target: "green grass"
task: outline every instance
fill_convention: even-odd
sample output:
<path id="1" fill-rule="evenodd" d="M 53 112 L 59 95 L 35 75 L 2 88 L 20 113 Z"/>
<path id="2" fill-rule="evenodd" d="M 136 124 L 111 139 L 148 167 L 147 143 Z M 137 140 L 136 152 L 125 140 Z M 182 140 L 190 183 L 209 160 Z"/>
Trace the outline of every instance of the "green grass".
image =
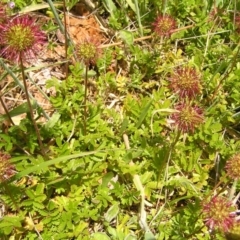
<path id="1" fill-rule="evenodd" d="M 106 0 L 95 2 L 98 14 L 105 22 L 113 35 L 104 36 L 108 42 L 102 43 L 99 58 L 87 66 L 78 59 L 72 39 L 68 43 L 68 59 L 56 59 L 57 64 L 45 62 L 39 67 L 26 65 L 25 73 L 29 83 L 28 90 L 33 103 L 34 110 L 46 156 L 42 156 L 35 130 L 26 103 L 18 104 L 17 98 L 25 100 L 24 90 L 19 68 L 5 59 L 1 52 L 0 82 L 12 77 L 14 79 L 1 90 L 1 96 L 7 104 L 9 113 L 1 116 L 0 144 L 3 164 L 7 153 L 11 156 L 11 164 L 15 169 L 7 181 L 8 165 L 0 164 L 1 175 L 1 206 L 0 239 L 77 239 L 81 240 L 94 239 L 128 240 L 137 239 L 177 240 L 238 239 L 238 224 L 224 232 L 223 224 L 233 210 L 229 207 L 224 215 L 220 209 L 215 209 L 213 201 L 208 203 L 214 196 L 225 199 L 236 206 L 240 184 L 233 177 L 240 164 L 239 155 L 239 117 L 240 87 L 239 42 L 240 21 L 238 17 L 240 6 L 236 1 L 202 1 L 198 0 L 176 1 L 119 0 L 113 1 Z M 64 26 L 58 21 L 63 18 L 61 1 L 48 1 L 39 3 L 15 1 L 16 6 L 11 15 L 18 11 L 49 17 L 48 23 L 42 26 L 49 38 L 46 47 L 62 45 L 55 41 L 54 26 L 64 32 Z M 69 71 L 66 78 L 62 79 L 55 77 L 48 79 L 42 88 L 31 80 L 32 73 L 39 73 L 45 69 L 50 69 L 69 62 Z M 154 24 L 158 15 L 162 19 L 167 16 L 175 21 L 176 29 L 167 29 L 161 37 L 154 30 Z M 212 230 L 206 223 L 208 212 L 203 212 L 203 207 L 206 202 L 215 211 L 211 218 L 215 219 L 217 214 L 222 214 L 220 223 L 215 223 Z M 192 79 L 191 83 L 187 82 L 193 89 L 200 81 L 201 89 L 193 98 L 181 95 L 182 88 L 187 89 L 184 80 Z M 14 119 L 19 116 L 20 121 L 14 125 L 6 124 L 9 116 Z M 225 166 L 233 159 L 237 163 L 232 170 L 227 170 Z M 39 100 L 39 96 L 51 106 L 51 110 L 45 109 Z M 192 69 L 189 76 L 176 69 Z M 75 1 L 70 1 L 66 3 L 73 6 Z M 196 106 L 203 112 L 197 114 Z M 65 70 L 57 68 L 65 76 Z M 185 109 L 190 109 L 187 115 Z"/>

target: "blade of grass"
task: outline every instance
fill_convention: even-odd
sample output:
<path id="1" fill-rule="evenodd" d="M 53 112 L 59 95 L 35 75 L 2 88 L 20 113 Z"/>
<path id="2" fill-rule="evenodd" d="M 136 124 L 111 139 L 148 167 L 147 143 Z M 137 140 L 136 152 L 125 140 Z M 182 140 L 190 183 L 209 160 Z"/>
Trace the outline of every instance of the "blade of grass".
<path id="1" fill-rule="evenodd" d="M 148 111 L 151 106 L 152 102 L 152 100 L 150 100 L 143 109 L 141 113 L 138 121 L 136 125 L 137 128 L 139 128 L 146 116 Z"/>
<path id="2" fill-rule="evenodd" d="M 141 37 L 143 36 L 143 27 L 142 26 L 140 13 L 138 4 L 138 0 L 134 0 L 135 6 L 137 16 L 138 26 L 139 24 L 139 29 Z"/>
<path id="3" fill-rule="evenodd" d="M 56 20 L 58 25 L 59 25 L 59 30 L 60 28 L 61 33 L 65 35 L 65 29 L 60 18 L 52 1 L 51 0 L 47 0 L 48 3 L 54 15 L 55 19 Z M 68 45 L 69 47 L 73 47 L 74 49 L 74 44 L 69 35 L 66 30 L 67 41 L 68 39 Z M 73 53 L 75 60 L 77 60 L 77 58 L 75 52 Z"/>
<path id="4" fill-rule="evenodd" d="M 103 153 L 110 151 L 127 151 L 123 149 L 107 149 L 105 150 L 97 150 L 88 152 L 84 152 L 70 155 L 62 156 L 51 160 L 45 161 L 39 164 L 22 171 L 18 173 L 12 177 L 12 180 L 15 180 L 23 177 L 29 175 L 27 174 L 33 173 L 41 169 L 43 169 L 52 165 L 61 163 L 61 162 L 69 160 L 76 158 L 79 158 L 91 155 L 102 152 Z M 131 150 L 135 151 L 137 150 L 133 149 Z"/>
<path id="5" fill-rule="evenodd" d="M 96 153 L 100 151 L 90 151 L 92 152 L 87 152 L 76 154 L 59 157 L 51 160 L 46 161 L 22 171 L 15 175 L 14 178 L 15 179 L 21 178 L 28 175 L 29 174 L 33 173 L 41 169 L 43 169 L 50 166 L 55 164 L 59 164 L 61 162 L 73 159 L 74 158 L 78 158 L 86 156 L 95 154 Z"/>
<path id="6" fill-rule="evenodd" d="M 25 14 L 31 12 L 40 10 L 45 9 L 50 7 L 49 4 L 45 3 L 40 3 L 42 4 L 33 4 L 22 9 L 20 9 L 22 10 L 18 12 L 21 14 Z M 53 5 L 57 7 L 61 7 L 63 4 L 59 2 L 55 2 Z"/>
<path id="7" fill-rule="evenodd" d="M 0 64 L 8 73 L 13 79 L 18 86 L 25 92 L 25 89 L 23 85 L 18 79 L 14 73 L 12 71 L 2 60 L 1 58 L 0 60 Z M 45 113 L 44 109 L 41 108 L 41 106 L 39 106 L 38 102 L 37 104 L 39 108 L 43 109 L 42 110 L 42 112 L 44 116 L 46 119 L 50 119 L 50 118 L 46 112 Z M 30 98 L 31 100 L 32 98 L 32 100 L 37 102 L 31 94 L 32 93 L 28 93 Z"/>
<path id="8" fill-rule="evenodd" d="M 61 21 L 54 5 L 52 1 L 51 0 L 47 0 L 48 3 L 54 15 L 55 19 L 56 20 L 58 25 L 59 25 L 60 30 L 64 35 L 65 29 L 64 31 L 64 27 Z"/>
<path id="9" fill-rule="evenodd" d="M 36 87 L 39 92 L 43 95 L 46 100 L 50 102 L 50 100 L 48 96 L 46 94 L 35 82 L 36 81 L 33 81 L 31 77 L 30 78 L 29 74 L 26 74 L 31 83 Z"/>
<path id="10" fill-rule="evenodd" d="M 14 117 L 25 113 L 29 113 L 29 108 L 26 102 L 24 102 L 24 103 L 16 107 L 10 111 L 9 112 L 10 117 Z M 31 101 L 31 102 L 33 109 L 36 109 L 37 108 L 37 104 L 36 101 Z M 7 117 L 7 114 L 4 114 L 0 116 L 0 120 L 5 119 L 7 119 L 8 115 Z"/>

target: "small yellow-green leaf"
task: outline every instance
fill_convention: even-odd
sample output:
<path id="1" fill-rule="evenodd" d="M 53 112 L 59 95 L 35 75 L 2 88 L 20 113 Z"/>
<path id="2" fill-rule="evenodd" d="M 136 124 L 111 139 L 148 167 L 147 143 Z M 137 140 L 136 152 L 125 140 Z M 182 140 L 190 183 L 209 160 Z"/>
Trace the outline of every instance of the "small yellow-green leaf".
<path id="1" fill-rule="evenodd" d="M 147 231 L 144 236 L 144 240 L 156 240 L 156 239 L 152 232 L 148 231 Z"/>
<path id="2" fill-rule="evenodd" d="M 128 45 L 132 45 L 134 40 L 133 35 L 130 31 L 123 30 L 122 29 L 119 33 L 122 40 Z"/>
<path id="3" fill-rule="evenodd" d="M 95 233 L 93 234 L 91 239 L 96 240 L 112 240 L 104 233 Z"/>
<path id="4" fill-rule="evenodd" d="M 115 204 L 111 206 L 108 210 L 105 216 L 106 221 L 110 222 L 117 216 L 119 212 L 119 208 L 118 204 Z"/>
<path id="5" fill-rule="evenodd" d="M 60 118 L 60 114 L 56 112 L 57 113 L 54 113 L 47 123 L 44 125 L 44 128 L 47 130 L 52 129 L 50 128 L 54 127 L 54 125 L 58 122 Z"/>
<path id="6" fill-rule="evenodd" d="M 124 239 L 125 240 L 137 240 L 137 237 L 132 235 L 133 234 L 131 234 L 127 235 Z"/>

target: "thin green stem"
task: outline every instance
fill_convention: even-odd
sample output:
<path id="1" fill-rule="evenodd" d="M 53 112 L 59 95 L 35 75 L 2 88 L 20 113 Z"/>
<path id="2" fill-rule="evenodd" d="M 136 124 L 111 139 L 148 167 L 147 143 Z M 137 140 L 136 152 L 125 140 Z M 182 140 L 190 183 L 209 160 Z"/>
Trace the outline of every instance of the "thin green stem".
<path id="1" fill-rule="evenodd" d="M 84 87 L 85 85 L 84 97 L 84 135 L 86 135 L 87 131 L 87 92 L 88 76 L 88 70 L 89 66 L 87 64 L 85 72 Z"/>
<path id="2" fill-rule="evenodd" d="M 41 153 L 44 158 L 47 159 L 44 149 L 40 134 L 40 132 L 37 126 L 36 122 L 34 118 L 33 110 L 30 100 L 29 96 L 28 91 L 27 85 L 25 77 L 24 68 L 23 62 L 21 54 L 20 55 L 20 66 L 22 74 L 23 81 L 25 90 L 26 97 L 29 108 L 29 110 L 32 121 L 33 124 L 37 135 L 37 137 L 39 144 Z"/>
<path id="3" fill-rule="evenodd" d="M 68 56 L 68 39 L 67 30 L 67 26 L 66 11 L 67 11 L 66 6 L 66 2 L 67 1 L 63 0 L 63 5 L 64 21 L 64 31 L 65 47 L 65 61 L 66 59 L 65 68 L 65 76 L 67 81 L 68 73 L 68 68 L 69 64 L 67 60 Z"/>

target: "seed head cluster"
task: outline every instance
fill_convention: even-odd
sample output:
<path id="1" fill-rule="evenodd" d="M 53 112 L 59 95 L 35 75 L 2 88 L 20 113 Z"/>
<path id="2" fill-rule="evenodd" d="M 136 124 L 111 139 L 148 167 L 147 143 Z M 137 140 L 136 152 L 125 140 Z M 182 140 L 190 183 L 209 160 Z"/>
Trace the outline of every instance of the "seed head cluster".
<path id="1" fill-rule="evenodd" d="M 184 67 L 179 67 L 175 69 L 169 78 L 169 87 L 175 95 L 179 98 L 179 102 L 175 105 L 175 109 L 177 112 L 172 114 L 172 120 L 174 120 L 174 123 L 178 130 L 184 133 L 193 133 L 196 128 L 202 123 L 204 119 L 203 115 L 203 111 L 194 101 L 201 92 L 202 88 L 200 75 L 195 68 L 187 66 L 182 66 Z"/>
<path id="2" fill-rule="evenodd" d="M 46 38 L 45 34 L 41 31 L 39 26 L 36 24 L 34 19 L 27 15 L 23 15 L 21 16 L 17 16 L 2 23 L 0 23 L 0 40 L 2 48 L 0 53 L 2 57 L 7 59 L 12 62 L 19 63 L 21 58 L 23 62 L 24 61 L 34 60 L 40 51 L 43 44 L 45 44 Z"/>
<path id="3" fill-rule="evenodd" d="M 227 232 L 233 228 L 235 222 L 236 222 L 235 218 L 235 214 L 233 213 L 236 208 L 233 206 L 232 202 L 225 198 L 220 196 L 214 196 L 209 202 L 205 202 L 203 205 L 203 215 L 205 220 L 205 224 L 211 229 L 209 230 L 219 230 L 225 232 Z"/>
<path id="4" fill-rule="evenodd" d="M 184 98 L 193 99 L 198 95 L 201 93 L 201 87 L 200 76 L 194 67 L 178 67 L 172 74 L 169 80 L 170 80 L 170 87 L 172 91 L 179 95 L 180 98 Z"/>
<path id="5" fill-rule="evenodd" d="M 227 160 L 226 165 L 226 170 L 227 174 L 229 177 L 230 178 L 236 180 L 240 179 L 240 153 L 237 153 Z"/>
<path id="6" fill-rule="evenodd" d="M 11 156 L 8 154 L 1 152 L 0 153 L 0 173 L 1 171 L 0 178 L 0 182 L 4 182 L 5 181 L 11 177 L 15 174 L 15 167 L 11 164 L 10 160 Z"/>
<path id="7" fill-rule="evenodd" d="M 84 40 L 76 46 L 76 52 L 79 59 L 83 61 L 85 65 L 89 66 L 91 64 L 95 64 L 99 56 L 100 52 L 100 50 L 98 46 L 99 44 L 95 41 L 92 39 L 86 39 Z"/>
<path id="8" fill-rule="evenodd" d="M 159 15 L 156 19 L 154 23 L 153 24 L 154 28 L 154 32 L 155 32 L 157 36 L 165 36 L 169 37 L 172 34 L 174 29 L 176 29 L 176 22 L 171 16 L 167 15 Z"/>
<path id="9" fill-rule="evenodd" d="M 173 113 L 172 118 L 174 121 L 177 127 L 181 132 L 186 133 L 193 133 L 196 127 L 197 128 L 203 121 L 203 111 L 200 107 L 192 105 L 191 104 L 190 102 L 182 102 L 176 104 L 175 109 L 178 112 Z"/>

